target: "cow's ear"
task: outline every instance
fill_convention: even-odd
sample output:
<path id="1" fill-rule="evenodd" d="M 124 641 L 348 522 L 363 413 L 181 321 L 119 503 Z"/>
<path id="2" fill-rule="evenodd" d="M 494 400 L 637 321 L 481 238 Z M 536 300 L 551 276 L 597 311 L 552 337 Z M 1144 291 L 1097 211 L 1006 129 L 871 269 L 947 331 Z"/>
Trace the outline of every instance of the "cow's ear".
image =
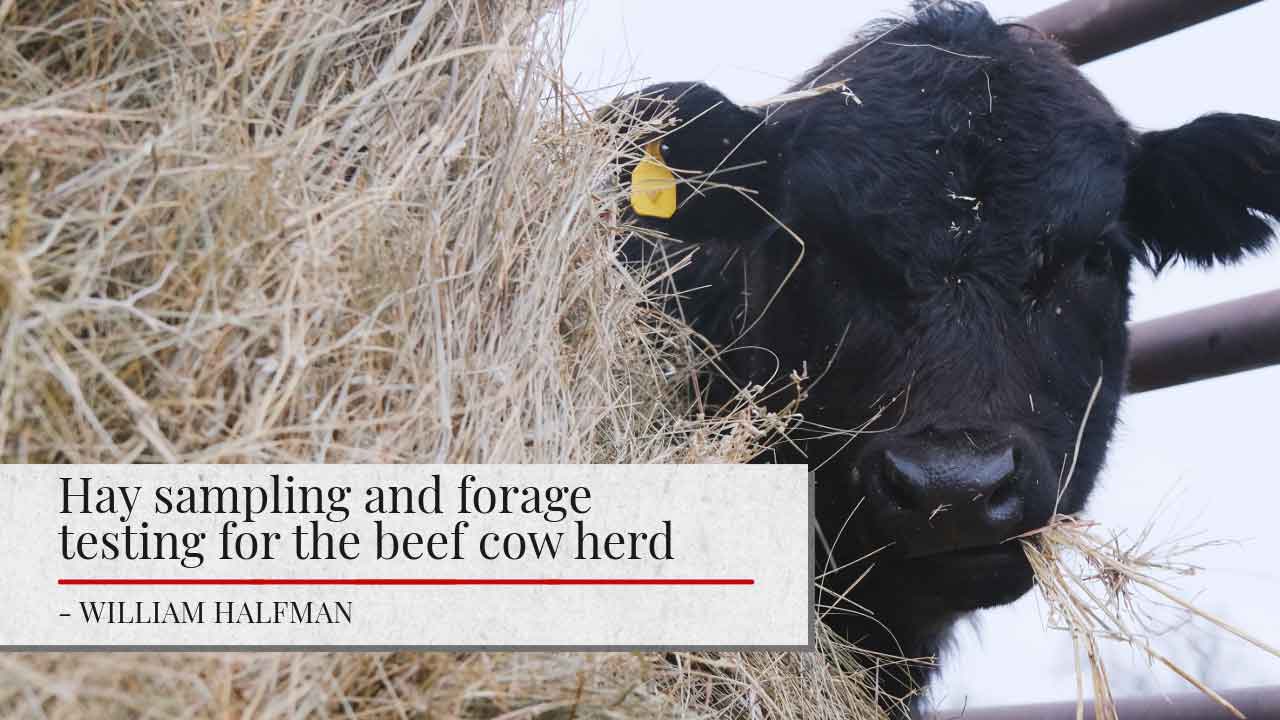
<path id="1" fill-rule="evenodd" d="M 1265 248 L 1273 233 L 1268 221 L 1280 217 L 1280 122 L 1241 114 L 1213 114 L 1171 130 L 1148 132 L 1138 137 L 1138 148 L 1130 171 L 1125 212 L 1126 224 L 1149 251 L 1158 269 L 1177 257 L 1198 265 L 1235 261 Z"/>
<path id="2" fill-rule="evenodd" d="M 627 196 L 628 209 L 637 224 L 662 231 L 683 241 L 698 242 L 713 240 L 740 241 L 775 225 L 780 184 L 779 153 L 764 111 L 735 104 L 717 90 L 704 84 L 683 82 L 653 85 L 612 103 L 606 117 L 615 119 L 626 129 L 641 123 L 641 131 L 629 133 L 636 147 L 622 168 L 622 180 Z"/>

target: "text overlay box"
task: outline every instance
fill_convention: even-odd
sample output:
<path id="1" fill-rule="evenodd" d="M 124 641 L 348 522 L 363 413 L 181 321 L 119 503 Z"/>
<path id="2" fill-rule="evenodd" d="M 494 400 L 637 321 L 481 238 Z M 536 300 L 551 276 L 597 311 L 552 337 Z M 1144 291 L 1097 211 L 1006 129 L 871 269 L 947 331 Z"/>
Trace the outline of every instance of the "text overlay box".
<path id="1" fill-rule="evenodd" d="M 766 465 L 0 465 L 0 551 L 7 572 L 0 589 L 0 647 L 37 649 L 166 647 L 171 648 L 400 647 L 471 648 L 806 648 L 812 644 L 811 486 L 804 466 Z"/>

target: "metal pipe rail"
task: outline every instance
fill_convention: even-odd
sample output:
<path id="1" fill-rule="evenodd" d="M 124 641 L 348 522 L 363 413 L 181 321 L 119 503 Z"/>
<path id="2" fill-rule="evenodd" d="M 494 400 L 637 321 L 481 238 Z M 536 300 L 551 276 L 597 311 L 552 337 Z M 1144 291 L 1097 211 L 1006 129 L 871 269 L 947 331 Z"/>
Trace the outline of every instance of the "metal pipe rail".
<path id="1" fill-rule="evenodd" d="M 1065 45 L 1076 64 L 1084 64 L 1138 45 L 1259 1 L 1255 0 L 1069 0 L 1025 19 L 1025 24 L 1046 33 Z"/>
<path id="2" fill-rule="evenodd" d="M 1129 391 L 1137 393 L 1268 366 L 1280 363 L 1280 290 L 1276 290 L 1131 325 Z"/>
<path id="3" fill-rule="evenodd" d="M 1210 698 L 1199 693 L 1180 693 L 1167 695 L 1137 697 L 1117 699 L 1118 716 L 1124 720 L 1216 720 L 1233 717 L 1228 711 Z M 1060 702 L 936 712 L 925 716 L 929 720 L 1075 720 L 1077 716 L 1077 702 Z M 1250 720 L 1280 720 L 1280 686 L 1268 686 L 1225 691 L 1220 693 Z M 1094 718 L 1093 702 L 1085 702 L 1084 718 Z"/>

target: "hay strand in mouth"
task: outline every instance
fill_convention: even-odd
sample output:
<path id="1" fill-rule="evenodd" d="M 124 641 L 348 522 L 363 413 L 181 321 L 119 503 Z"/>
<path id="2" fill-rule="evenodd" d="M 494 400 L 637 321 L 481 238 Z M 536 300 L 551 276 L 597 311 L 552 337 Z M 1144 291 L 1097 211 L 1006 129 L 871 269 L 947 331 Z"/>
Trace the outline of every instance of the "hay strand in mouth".
<path id="1" fill-rule="evenodd" d="M 1033 572 L 1036 584 L 1049 609 L 1048 625 L 1069 633 L 1073 643 L 1077 685 L 1077 717 L 1083 720 L 1084 696 L 1082 658 L 1087 664 L 1094 697 L 1095 717 L 1101 720 L 1116 720 L 1116 707 L 1100 645 L 1102 640 L 1126 643 L 1168 668 L 1238 718 L 1245 717 L 1230 702 L 1153 647 L 1152 639 L 1164 634 L 1147 608 L 1161 601 L 1171 603 L 1188 616 L 1199 618 L 1280 659 L 1280 651 L 1179 596 L 1159 575 L 1192 575 L 1200 569 L 1180 558 L 1216 542 L 1149 546 L 1154 521 L 1128 543 L 1121 534 L 1103 535 L 1098 525 L 1058 511 L 1076 470 L 1086 429 L 1103 382 L 1101 375 L 1092 389 L 1070 456 L 1065 459 L 1051 518 L 1045 526 L 1010 539 L 1019 541 Z"/>
<path id="2" fill-rule="evenodd" d="M 1212 543 L 1182 545 L 1148 546 L 1150 531 L 1143 531 L 1135 542 L 1126 542 L 1120 534 L 1105 534 L 1097 524 L 1058 514 L 1044 527 L 1019 537 L 1049 611 L 1048 624 L 1071 634 L 1077 662 L 1079 716 L 1083 718 L 1083 691 L 1079 661 L 1083 658 L 1087 662 L 1093 688 L 1096 718 L 1116 718 L 1106 667 L 1100 649 L 1100 640 L 1125 643 L 1166 667 L 1237 717 L 1245 717 L 1229 701 L 1155 648 L 1155 641 L 1168 630 L 1155 623 L 1149 609 L 1160 603 L 1169 604 L 1187 616 L 1201 619 L 1280 660 L 1279 650 L 1180 596 L 1160 575 L 1191 575 L 1200 569 L 1178 558 Z"/>

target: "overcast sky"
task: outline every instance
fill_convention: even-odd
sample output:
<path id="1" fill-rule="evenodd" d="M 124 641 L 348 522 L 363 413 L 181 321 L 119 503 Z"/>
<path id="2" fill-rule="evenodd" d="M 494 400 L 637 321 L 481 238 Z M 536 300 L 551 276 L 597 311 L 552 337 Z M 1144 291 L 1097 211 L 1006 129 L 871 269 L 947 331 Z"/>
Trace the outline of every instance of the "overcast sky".
<path id="1" fill-rule="evenodd" d="M 1128 398 L 1115 442 L 1089 513 L 1112 528 L 1142 528 L 1165 498 L 1170 508 L 1160 525 L 1166 535 L 1200 532 L 1204 538 L 1233 539 L 1240 542 L 1197 552 L 1192 559 L 1206 571 L 1179 586 L 1201 606 L 1280 646 L 1280 539 L 1280 369 L 1276 367 Z M 605 87 L 601 100 L 616 94 L 614 83 L 699 80 L 714 84 L 738 103 L 773 96 L 871 18 L 903 13 L 906 1 L 791 0 L 785 3 L 749 3 L 735 0 L 594 0 L 576 5 L 576 29 L 569 43 L 568 74 L 578 88 Z M 1150 129 L 1171 127 L 1210 111 L 1244 112 L 1280 119 L 1274 72 L 1280 61 L 1275 29 L 1280 28 L 1280 0 L 1269 0 L 1088 66 L 1085 71 L 1134 125 Z M 1040 605 L 1034 593 L 1013 606 L 980 613 L 975 623 L 962 629 L 956 648 L 944 657 L 945 672 L 933 692 L 942 708 L 1073 698 L 1075 691 L 1069 640 L 1061 633 L 1044 630 Z M 1142 272 L 1135 283 L 1134 318 L 1140 320 L 1280 287 L 1280 250 L 1236 267 L 1202 272 L 1175 267 L 1154 280 Z M 1239 643 L 1192 629 L 1156 644 L 1190 670 L 1207 673 L 1219 687 L 1280 683 L 1280 661 Z M 1108 654 L 1122 692 L 1190 689 L 1169 672 L 1133 664 L 1132 653 L 1118 647 Z M 1017 19 L 1055 3 L 1035 0 L 992 0 L 986 5 L 997 18 Z"/>

